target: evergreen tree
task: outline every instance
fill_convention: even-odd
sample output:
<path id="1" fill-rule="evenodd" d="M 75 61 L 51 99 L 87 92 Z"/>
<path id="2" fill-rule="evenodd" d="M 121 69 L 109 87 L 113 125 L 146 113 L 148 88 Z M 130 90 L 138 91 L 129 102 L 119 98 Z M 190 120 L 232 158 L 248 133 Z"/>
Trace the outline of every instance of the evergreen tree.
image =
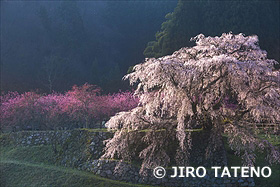
<path id="1" fill-rule="evenodd" d="M 192 46 L 193 44 L 189 42 L 190 38 L 198 34 L 202 33 L 213 36 L 218 35 L 222 33 L 231 31 L 236 34 L 241 32 L 248 35 L 255 34 L 259 36 L 260 46 L 267 50 L 270 58 L 273 58 L 279 61 L 280 58 L 279 53 L 280 49 L 279 24 L 279 1 L 259 1 L 255 0 L 251 1 L 216 1 L 212 0 L 206 1 L 187 1 L 179 0 L 178 4 L 173 13 L 167 14 L 166 17 L 167 20 L 162 24 L 161 31 L 156 33 L 156 41 L 149 42 L 144 52 L 145 57 L 159 57 L 170 54 L 184 46 Z"/>

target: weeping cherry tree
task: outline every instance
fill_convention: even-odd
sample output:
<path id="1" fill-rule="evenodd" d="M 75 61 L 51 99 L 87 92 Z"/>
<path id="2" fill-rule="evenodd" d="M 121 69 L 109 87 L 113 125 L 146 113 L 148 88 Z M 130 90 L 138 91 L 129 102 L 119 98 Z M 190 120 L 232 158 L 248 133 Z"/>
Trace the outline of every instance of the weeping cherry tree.
<path id="1" fill-rule="evenodd" d="M 229 33 L 216 37 L 206 37 L 202 34 L 192 38 L 197 44 L 192 48 L 182 48 L 171 55 L 158 58 L 149 58 L 143 63 L 136 65 L 133 72 L 125 76 L 125 79 L 129 79 L 131 84 L 137 84 L 136 94 L 140 99 L 140 104 L 135 108 L 127 112 L 120 112 L 109 120 L 106 125 L 108 129 L 116 131 L 113 138 L 107 141 L 103 158 L 117 158 L 125 160 L 139 159 L 142 164 L 141 172 L 145 168 L 151 168 L 159 165 L 166 166 L 174 160 L 177 165 L 189 165 L 190 153 L 191 149 L 194 149 L 191 135 L 198 127 L 211 133 L 205 153 L 205 157 L 210 157 L 223 142 L 225 136 L 231 149 L 242 158 L 244 165 L 254 165 L 257 150 L 265 152 L 270 163 L 280 162 L 279 150 L 272 145 L 266 140 L 260 138 L 259 133 L 279 133 L 280 109 L 280 72 L 274 69 L 275 60 L 268 59 L 266 52 L 260 49 L 257 36 L 245 36 L 241 34 L 236 35 Z M 274 123 L 273 128 L 259 128 L 259 123 Z"/>

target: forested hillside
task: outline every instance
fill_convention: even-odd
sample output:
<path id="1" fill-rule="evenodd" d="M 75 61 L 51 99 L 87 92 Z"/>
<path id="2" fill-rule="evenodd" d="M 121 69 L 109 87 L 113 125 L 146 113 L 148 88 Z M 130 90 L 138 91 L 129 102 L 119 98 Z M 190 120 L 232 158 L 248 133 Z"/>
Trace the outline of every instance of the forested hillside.
<path id="1" fill-rule="evenodd" d="M 106 91 L 112 92 L 127 88 L 127 84 L 120 79 L 126 74 L 128 67 L 138 63 L 144 59 L 143 52 L 148 41 L 152 40 L 156 32 L 164 20 L 164 16 L 168 13 L 173 11 L 177 3 L 176 1 L 68 1 L 1 1 L 1 87 L 2 91 L 28 91 L 38 89 L 42 92 L 63 91 L 70 89 L 75 84 L 81 85 L 86 82 L 100 86 Z"/>
<path id="2" fill-rule="evenodd" d="M 112 92 L 127 88 L 127 83 L 120 80 L 126 74 L 129 67 L 143 61 L 145 57 L 158 57 L 172 53 L 184 46 L 193 46 L 189 39 L 201 33 L 205 35 L 217 36 L 222 33 L 232 31 L 235 35 L 241 32 L 247 35 L 255 34 L 259 36 L 260 46 L 268 52 L 269 57 L 279 61 L 280 57 L 279 16 L 279 1 L 259 1 L 255 0 L 249 1 L 181 1 L 94 1 L 90 2 L 74 1 L 58 1 L 48 2 L 40 1 L 36 2 L 32 1 L 1 1 L 1 91 L 28 91 L 37 89 L 42 92 L 63 91 L 70 89 L 74 84 L 82 85 L 86 82 L 101 86 L 105 91 Z"/>
<path id="3" fill-rule="evenodd" d="M 224 32 L 228 32 L 232 31 L 235 34 L 243 33 L 246 35 L 258 35 L 261 47 L 268 51 L 269 58 L 273 58 L 279 61 L 280 57 L 280 53 L 279 18 L 279 1 L 263 0 L 265 1 L 251 0 L 221 1 L 211 0 L 207 1 L 203 0 L 193 1 L 186 1 L 180 0 L 174 12 L 166 15 L 166 20 L 161 27 L 161 31 L 156 33 L 156 40 L 149 42 L 144 52 L 146 57 L 158 57 L 170 54 L 182 47 L 191 46 L 195 43 L 190 42 L 190 38 L 202 33 L 206 36 L 219 36 Z"/>

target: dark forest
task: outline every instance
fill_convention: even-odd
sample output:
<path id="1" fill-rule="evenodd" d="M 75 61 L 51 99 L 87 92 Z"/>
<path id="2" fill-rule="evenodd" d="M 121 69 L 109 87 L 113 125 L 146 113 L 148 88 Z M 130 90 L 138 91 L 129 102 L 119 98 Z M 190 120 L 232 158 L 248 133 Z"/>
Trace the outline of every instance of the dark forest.
<path id="1" fill-rule="evenodd" d="M 132 66 L 143 61 L 145 57 L 158 57 L 172 53 L 184 46 L 192 46 L 194 42 L 190 42 L 190 38 L 202 33 L 206 35 L 215 36 L 225 32 L 242 33 L 249 35 L 255 34 L 259 36 L 260 46 L 268 51 L 269 57 L 279 61 L 279 2 L 275 1 L 222 1 L 119 1 L 115 2 L 109 1 L 94 1 L 90 2 L 74 1 L 15 1 L 1 1 L 1 90 L 5 92 L 10 91 L 17 91 L 21 92 L 35 90 L 41 92 L 64 91 L 69 89 L 75 84 L 80 85 L 86 82 L 100 86 L 107 92 L 113 92 L 128 88 L 128 83 L 121 80 Z"/>

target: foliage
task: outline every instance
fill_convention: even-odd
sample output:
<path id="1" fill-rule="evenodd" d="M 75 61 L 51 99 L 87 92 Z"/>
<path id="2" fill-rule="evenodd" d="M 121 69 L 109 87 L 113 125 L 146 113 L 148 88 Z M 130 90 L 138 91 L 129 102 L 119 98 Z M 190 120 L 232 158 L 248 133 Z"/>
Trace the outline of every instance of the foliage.
<path id="1" fill-rule="evenodd" d="M 69 90 L 74 83 L 79 85 L 85 82 L 100 85 L 107 92 L 116 92 L 120 89 L 125 90 L 129 88 L 127 82 L 121 81 L 121 77 L 126 73 L 128 67 L 135 64 L 144 58 L 142 52 L 145 48 L 147 42 L 151 40 L 163 21 L 166 13 L 172 11 L 176 5 L 177 1 L 57 1 L 19 1 L 15 2 L 11 1 L 1 1 L 1 5 L 5 10 L 1 16 L 1 23 L 6 26 L 1 28 L 2 39 L 1 40 L 1 74 L 1 89 L 5 91 L 18 91 L 23 92 L 33 89 L 39 89 L 50 93 L 54 90 L 59 92 Z"/>
<path id="2" fill-rule="evenodd" d="M 175 152 L 177 165 L 187 165 L 189 160 L 189 154 L 192 147 L 191 131 L 186 132 L 186 129 L 196 129 L 201 127 L 211 133 L 210 139 L 206 149 L 205 158 L 210 157 L 223 142 L 222 133 L 227 135 L 230 148 L 234 150 L 236 155 L 242 157 L 244 165 L 253 165 L 255 160 L 255 150 L 266 151 L 269 162 L 280 162 L 280 155 L 278 150 L 266 140 L 260 139 L 257 135 L 259 131 L 257 125 L 248 125 L 247 121 L 258 122 L 268 122 L 277 123 L 274 127 L 274 133 L 279 132 L 280 110 L 280 71 L 274 69 L 275 60 L 268 59 L 266 52 L 260 49 L 257 36 L 245 36 L 241 34 L 236 35 L 230 34 L 223 34 L 219 37 L 206 37 L 201 34 L 192 39 L 196 41 L 196 46 L 189 48 L 183 48 L 169 56 L 165 56 L 157 59 L 153 58 L 147 59 L 144 63 L 136 65 L 133 72 L 124 77 L 129 79 L 131 84 L 137 84 L 136 94 L 140 99 L 140 106 L 129 111 L 119 113 L 108 121 L 106 125 L 110 130 L 118 130 L 112 139 L 107 142 L 104 158 L 112 158 L 116 157 L 127 160 L 142 158 L 142 169 L 157 166 L 166 166 L 171 162 L 172 156 Z M 143 136 L 134 130 L 154 129 Z M 167 129 L 164 131 L 156 131 L 160 129 Z M 127 134 L 127 130 L 132 131 Z"/>
<path id="3" fill-rule="evenodd" d="M 259 36 L 260 40 L 260 45 L 269 52 L 270 58 L 280 60 L 279 51 L 280 42 L 278 34 L 279 32 L 279 1 L 260 1 L 256 0 L 248 1 L 216 1 L 212 0 L 206 1 L 187 1 L 179 0 L 178 4 L 173 13 L 166 14 L 166 21 L 162 24 L 161 31 L 156 33 L 156 41 L 149 42 L 144 52 L 145 57 L 159 57 L 171 54 L 182 47 L 193 45 L 187 39 L 200 33 L 213 36 L 219 35 L 224 32 L 231 31 L 234 33 L 239 33 L 241 32 L 250 35 L 255 34 Z"/>
<path id="4" fill-rule="evenodd" d="M 106 120 L 111 116 L 121 111 L 126 111 L 137 106 L 138 102 L 138 99 L 134 97 L 132 92 L 128 91 L 105 95 L 101 95 L 101 89 L 93 85 L 85 84 L 82 86 L 73 86 L 72 90 L 69 91 L 64 94 L 56 93 L 45 95 L 40 95 L 34 92 L 28 92 L 21 94 L 15 92 L 11 92 L 5 95 L 1 96 L 1 128 L 10 127 L 28 130 L 29 129 L 37 130 L 50 129 L 56 129 L 59 127 L 65 127 L 69 129 L 76 127 L 84 127 L 88 128 L 96 122 Z"/>

